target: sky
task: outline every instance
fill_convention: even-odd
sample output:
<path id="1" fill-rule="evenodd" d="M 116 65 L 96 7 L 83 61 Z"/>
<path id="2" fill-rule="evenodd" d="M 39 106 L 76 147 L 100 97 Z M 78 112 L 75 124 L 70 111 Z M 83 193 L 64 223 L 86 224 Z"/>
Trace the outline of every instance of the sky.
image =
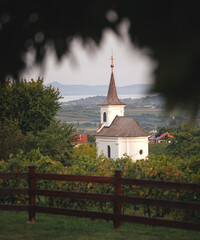
<path id="1" fill-rule="evenodd" d="M 129 20 L 124 20 L 119 26 L 118 30 L 120 34 L 120 37 L 110 29 L 106 29 L 103 33 L 103 37 L 98 47 L 92 40 L 89 40 L 87 44 L 83 45 L 81 38 L 74 38 L 71 43 L 69 53 L 64 56 L 60 63 L 56 59 L 53 48 L 48 48 L 43 71 L 42 71 L 36 67 L 31 67 L 34 60 L 34 54 L 28 53 L 26 57 L 27 61 L 28 71 L 23 72 L 21 76 L 27 79 L 31 78 L 36 79 L 40 76 L 44 78 L 44 83 L 58 82 L 67 85 L 108 85 L 109 83 L 111 70 L 110 65 L 111 61 L 109 60 L 112 54 L 114 58 L 114 71 L 115 81 L 117 86 L 124 86 L 136 84 L 148 84 L 153 83 L 154 75 L 153 77 L 153 72 L 156 67 L 156 62 L 151 59 L 148 49 L 139 49 L 131 43 L 128 33 L 129 25 Z"/>

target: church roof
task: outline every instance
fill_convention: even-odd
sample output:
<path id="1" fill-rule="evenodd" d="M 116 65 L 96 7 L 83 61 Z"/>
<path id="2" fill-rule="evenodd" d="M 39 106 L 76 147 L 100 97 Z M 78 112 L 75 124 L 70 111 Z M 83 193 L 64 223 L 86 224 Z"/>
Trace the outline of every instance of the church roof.
<path id="1" fill-rule="evenodd" d="M 112 123 L 109 127 L 105 127 L 96 134 L 96 136 L 115 137 L 140 137 L 149 136 L 149 134 L 140 128 L 140 127 L 136 121 L 133 117 L 130 117 L 116 116 Z"/>
<path id="2" fill-rule="evenodd" d="M 107 97 L 105 101 L 103 103 L 99 104 L 100 106 L 109 105 L 127 105 L 125 104 L 118 99 L 120 98 L 118 98 L 116 89 L 114 77 L 113 70 L 114 65 L 113 64 L 113 59 L 115 58 L 111 57 L 112 62 L 111 65 L 112 70 L 111 75 L 109 87 Z"/>

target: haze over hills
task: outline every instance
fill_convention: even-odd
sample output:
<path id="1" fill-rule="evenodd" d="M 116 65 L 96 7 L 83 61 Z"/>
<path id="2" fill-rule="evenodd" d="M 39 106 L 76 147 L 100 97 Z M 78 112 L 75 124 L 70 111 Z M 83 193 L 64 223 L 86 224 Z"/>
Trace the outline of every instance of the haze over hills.
<path id="1" fill-rule="evenodd" d="M 133 109 L 138 108 L 154 108 L 161 109 L 165 108 L 165 103 L 164 98 L 160 95 L 157 95 L 153 96 L 148 96 L 137 99 L 125 98 L 127 99 L 121 99 L 123 103 L 127 104 L 126 109 L 129 108 Z M 97 106 L 105 100 L 106 96 L 97 96 L 93 97 L 89 97 L 67 102 L 67 103 L 62 102 L 62 106 L 78 106 L 87 107 L 89 108 Z"/>
<path id="2" fill-rule="evenodd" d="M 87 85 L 67 85 L 61 84 L 57 82 L 53 82 L 46 85 L 47 86 L 51 85 L 52 86 L 55 88 L 59 88 L 60 91 L 62 96 L 82 95 L 107 95 L 108 87 L 108 85 L 97 85 L 93 86 Z M 150 84 L 137 84 L 133 85 L 125 86 L 121 87 L 117 87 L 117 93 L 122 95 L 131 94 L 144 94 L 148 92 L 152 87 L 154 85 Z"/>

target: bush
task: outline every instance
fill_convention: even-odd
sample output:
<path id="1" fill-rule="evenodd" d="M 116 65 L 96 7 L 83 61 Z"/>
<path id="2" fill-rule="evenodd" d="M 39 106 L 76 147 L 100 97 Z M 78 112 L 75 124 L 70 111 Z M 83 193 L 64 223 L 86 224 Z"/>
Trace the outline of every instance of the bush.
<path id="1" fill-rule="evenodd" d="M 95 146 L 90 147 L 88 143 L 86 143 L 75 148 L 74 152 L 71 156 L 73 165 L 68 167 L 64 166 L 58 161 L 54 161 L 49 158 L 42 155 L 38 150 L 34 150 L 25 155 L 22 153 L 18 154 L 15 158 L 12 158 L 7 162 L 0 161 L 0 172 L 27 172 L 29 163 L 36 164 L 38 172 L 47 172 L 69 174 L 107 176 L 113 176 L 115 168 L 121 168 L 123 172 L 123 177 L 142 179 L 150 179 L 162 181 L 189 182 L 196 183 L 200 183 L 200 159 L 196 157 L 192 157 L 191 159 L 183 159 L 179 157 L 169 157 L 165 155 L 158 156 L 152 155 L 147 159 L 134 162 L 127 156 L 116 160 L 109 159 L 102 155 L 97 158 L 97 150 Z M 163 199 L 190 201 L 200 201 L 200 194 L 183 191 L 149 188 L 130 186 L 123 186 L 123 195 Z M 85 183 L 54 181 L 37 181 L 37 187 L 47 189 L 56 189 L 70 191 L 74 191 L 94 193 L 111 194 L 113 193 L 113 185 L 93 183 Z M 170 214 L 172 216 L 176 219 L 181 219 L 187 221 L 191 220 L 200 221 L 199 215 L 193 211 L 190 214 L 186 211 L 178 210 L 174 210 L 166 208 L 157 208 L 146 206 L 138 208 L 136 205 L 124 204 L 123 207 L 123 211 L 127 210 L 132 211 L 136 214 L 141 214 L 141 209 L 146 215 L 157 217 L 164 217 Z M 50 206 L 79 208 L 78 209 L 98 208 L 104 211 L 108 211 L 112 207 L 112 203 L 104 203 L 96 201 L 89 202 L 84 200 L 64 199 L 59 199 L 48 197 L 42 198 L 43 199 L 38 198 L 39 204 L 44 204 Z M 19 180 L 11 180 L 7 181 L 2 181 L 0 187 L 21 187 Z M 19 201 L 19 198 L 1 198 L 1 202 L 15 202 Z M 25 202 L 28 200 L 20 198 L 20 202 Z M 23 182 L 25 187 L 27 183 Z"/>

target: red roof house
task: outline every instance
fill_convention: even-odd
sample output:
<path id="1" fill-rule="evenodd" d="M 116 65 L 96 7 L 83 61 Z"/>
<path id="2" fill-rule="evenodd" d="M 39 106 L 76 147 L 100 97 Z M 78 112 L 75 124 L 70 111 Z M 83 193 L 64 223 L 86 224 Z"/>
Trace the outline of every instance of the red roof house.
<path id="1" fill-rule="evenodd" d="M 88 142 L 87 139 L 87 135 L 78 135 L 74 136 L 74 141 L 71 142 L 74 144 L 75 144 L 79 145 L 85 143 L 83 142 Z"/>
<path id="2" fill-rule="evenodd" d="M 158 143 L 159 142 L 165 141 L 169 138 L 173 138 L 174 136 L 171 135 L 167 132 L 164 133 L 160 136 L 155 139 Z"/>

